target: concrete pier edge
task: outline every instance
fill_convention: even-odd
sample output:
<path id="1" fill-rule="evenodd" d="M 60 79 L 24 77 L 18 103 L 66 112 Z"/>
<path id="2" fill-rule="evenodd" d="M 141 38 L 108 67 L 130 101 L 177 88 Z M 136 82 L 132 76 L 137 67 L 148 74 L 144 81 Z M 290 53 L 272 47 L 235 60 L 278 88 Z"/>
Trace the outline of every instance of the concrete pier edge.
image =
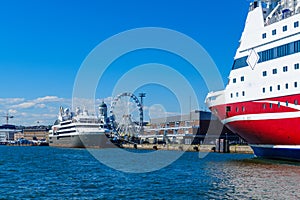
<path id="1" fill-rule="evenodd" d="M 123 144 L 122 147 L 126 149 L 131 149 L 150 150 L 161 150 L 178 151 L 197 152 L 197 151 L 204 152 L 217 152 L 213 149 L 215 149 L 215 145 L 194 145 L 174 144 L 127 144 Z M 229 153 L 234 153 L 249 154 L 253 154 L 253 151 L 251 147 L 247 145 L 230 145 L 228 154 Z"/>

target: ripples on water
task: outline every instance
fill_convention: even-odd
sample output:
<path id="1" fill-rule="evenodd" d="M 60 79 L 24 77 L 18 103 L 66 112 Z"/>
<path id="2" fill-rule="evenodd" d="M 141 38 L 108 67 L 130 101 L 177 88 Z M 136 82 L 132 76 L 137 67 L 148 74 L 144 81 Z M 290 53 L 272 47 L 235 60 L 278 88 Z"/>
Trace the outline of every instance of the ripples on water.
<path id="1" fill-rule="evenodd" d="M 299 187 L 300 179 L 300 164 L 296 163 L 255 159 L 252 155 L 234 154 L 216 154 L 212 153 L 203 159 L 198 159 L 198 153 L 186 153 L 178 160 L 168 167 L 155 172 L 143 174 L 129 174 L 116 171 L 101 164 L 84 149 L 65 149 L 46 147 L 10 147 L 2 146 L 0 150 L 0 199 L 29 199 L 33 198 L 46 199 L 267 199 L 300 199 Z"/>

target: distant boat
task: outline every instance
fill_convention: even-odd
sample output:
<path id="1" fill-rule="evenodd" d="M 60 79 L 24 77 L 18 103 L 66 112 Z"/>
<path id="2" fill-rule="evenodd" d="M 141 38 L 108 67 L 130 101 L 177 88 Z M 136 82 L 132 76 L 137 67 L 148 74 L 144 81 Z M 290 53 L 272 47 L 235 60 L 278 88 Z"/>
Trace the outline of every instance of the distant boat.
<path id="1" fill-rule="evenodd" d="M 103 102 L 99 109 L 106 111 L 102 115 L 98 117 L 94 115 L 89 115 L 88 111 L 85 108 L 82 112 L 80 108 L 76 108 L 76 112 L 71 112 L 67 109 L 60 108 L 58 119 L 57 119 L 49 133 L 49 145 L 59 147 L 84 148 L 100 148 L 115 147 L 110 141 L 107 137 L 111 131 L 107 127 L 105 120 L 107 107 Z"/>

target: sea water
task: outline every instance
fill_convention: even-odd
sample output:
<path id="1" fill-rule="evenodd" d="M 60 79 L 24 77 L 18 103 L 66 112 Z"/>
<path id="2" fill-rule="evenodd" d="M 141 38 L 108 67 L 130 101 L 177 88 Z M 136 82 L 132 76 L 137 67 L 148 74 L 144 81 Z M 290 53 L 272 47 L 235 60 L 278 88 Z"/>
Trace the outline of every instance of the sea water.
<path id="1" fill-rule="evenodd" d="M 117 199 L 300 199 L 299 185 L 300 181 L 300 164 L 295 162 L 289 162 L 258 159 L 249 154 L 221 154 L 211 153 L 201 160 L 197 152 L 186 152 L 177 160 L 170 165 L 159 170 L 147 173 L 126 173 L 107 167 L 96 159 L 86 149 L 75 149 L 44 147 L 22 147 L 0 146 L 0 199 Z M 135 150 L 135 153 L 147 153 L 147 151 Z"/>

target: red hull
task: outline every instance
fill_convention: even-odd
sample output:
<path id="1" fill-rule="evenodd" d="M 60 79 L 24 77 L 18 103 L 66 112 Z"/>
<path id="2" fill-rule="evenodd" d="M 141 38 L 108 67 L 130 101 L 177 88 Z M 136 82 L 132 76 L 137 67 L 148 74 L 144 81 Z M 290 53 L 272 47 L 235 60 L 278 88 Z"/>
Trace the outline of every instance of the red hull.
<path id="1" fill-rule="evenodd" d="M 284 145 L 300 145 L 300 111 L 298 108 L 298 98 L 300 100 L 300 94 L 291 96 L 246 102 L 215 106 L 211 108 L 212 112 L 231 130 L 243 138 L 250 144 L 261 144 Z"/>
<path id="2" fill-rule="evenodd" d="M 293 119 L 288 119 L 266 120 L 242 121 L 228 123 L 226 126 L 231 130 L 239 135 L 244 139 L 250 144 L 261 144 L 284 145 L 300 145 L 300 118 Z"/>

